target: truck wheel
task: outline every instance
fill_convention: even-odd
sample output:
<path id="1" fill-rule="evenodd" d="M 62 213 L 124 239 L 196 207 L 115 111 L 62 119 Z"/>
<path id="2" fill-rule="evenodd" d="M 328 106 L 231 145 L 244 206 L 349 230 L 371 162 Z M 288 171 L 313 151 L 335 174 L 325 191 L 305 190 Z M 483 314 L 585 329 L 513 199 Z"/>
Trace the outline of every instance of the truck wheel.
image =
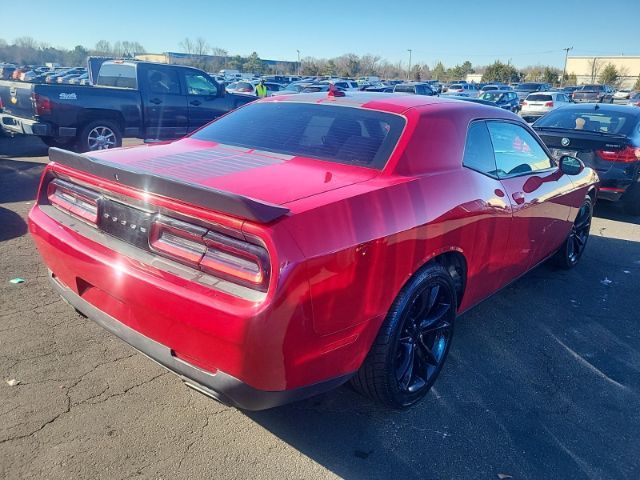
<path id="1" fill-rule="evenodd" d="M 624 208 L 627 213 L 633 216 L 640 216 L 640 183 L 635 183 L 629 187 L 628 187 L 622 199 Z"/>
<path id="2" fill-rule="evenodd" d="M 402 289 L 394 301 L 367 356 L 359 370 L 351 380 L 351 384 L 355 390 L 387 406 L 394 408 L 406 408 L 422 399 L 434 383 L 445 361 L 451 343 L 456 312 L 456 291 L 452 278 L 442 266 L 437 264 L 429 264 L 412 277 Z"/>
<path id="3" fill-rule="evenodd" d="M 115 148 L 122 146 L 122 135 L 120 127 L 114 122 L 107 120 L 97 120 L 87 124 L 81 131 L 77 141 L 77 147 L 80 152 L 92 151 Z"/>
<path id="4" fill-rule="evenodd" d="M 43 142 L 49 147 L 68 148 L 72 147 L 77 138 L 73 137 L 53 137 L 47 136 L 49 137 L 40 137 Z"/>

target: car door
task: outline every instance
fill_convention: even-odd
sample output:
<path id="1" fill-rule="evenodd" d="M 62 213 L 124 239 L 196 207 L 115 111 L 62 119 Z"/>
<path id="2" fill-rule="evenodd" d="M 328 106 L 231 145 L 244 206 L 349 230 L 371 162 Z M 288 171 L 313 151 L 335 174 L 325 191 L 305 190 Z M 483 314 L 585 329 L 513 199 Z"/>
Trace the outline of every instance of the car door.
<path id="1" fill-rule="evenodd" d="M 510 280 L 504 273 L 510 259 L 507 255 L 509 236 L 512 225 L 512 208 L 501 182 L 497 175 L 497 169 L 490 135 L 485 121 L 479 120 L 471 123 L 468 128 L 463 158 L 463 165 L 469 172 L 473 179 L 472 186 L 467 193 L 473 200 L 461 206 L 467 211 L 475 211 L 474 220 L 475 226 L 473 230 L 474 248 L 469 262 L 477 270 L 476 277 L 480 280 L 469 284 L 469 291 L 464 295 L 469 295 L 473 304 L 496 291 Z"/>
<path id="2" fill-rule="evenodd" d="M 226 104 L 220 100 L 218 85 L 203 73 L 196 70 L 185 70 L 183 73 L 183 81 L 187 95 L 189 119 L 189 132 L 193 131 L 227 112 Z"/>
<path id="3" fill-rule="evenodd" d="M 573 190 L 573 185 L 569 177 L 561 172 L 555 162 L 532 133 L 522 124 L 505 120 L 491 120 L 486 122 L 491 137 L 497 169 L 496 173 L 504 188 L 513 210 L 513 221 L 507 249 L 508 260 L 507 275 L 512 278 L 519 276 L 554 252 L 566 237 L 571 226 L 569 218 L 572 210 L 567 197 Z"/>
<path id="4" fill-rule="evenodd" d="M 186 100 L 181 88 L 178 74 L 175 68 L 167 65 L 148 65 L 140 64 L 139 69 L 139 84 L 143 109 L 144 137 L 150 139 L 172 139 L 181 137 L 187 133 L 188 121 L 188 112 Z"/>

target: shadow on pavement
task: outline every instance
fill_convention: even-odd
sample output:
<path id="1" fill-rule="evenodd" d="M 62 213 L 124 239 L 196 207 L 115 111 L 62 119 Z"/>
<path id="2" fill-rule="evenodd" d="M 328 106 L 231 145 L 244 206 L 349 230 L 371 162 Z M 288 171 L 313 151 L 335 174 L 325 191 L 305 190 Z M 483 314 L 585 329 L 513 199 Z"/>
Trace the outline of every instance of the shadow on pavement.
<path id="1" fill-rule="evenodd" d="M 450 356 L 438 381 L 422 403 L 406 411 L 387 411 L 345 387 L 301 402 L 266 411 L 246 413 L 257 423 L 334 473 L 345 478 L 498 478 L 498 473 L 520 478 L 640 478 L 640 458 L 637 454 L 640 404 L 640 338 L 637 334 L 638 295 L 635 289 L 640 275 L 640 243 L 593 236 L 579 265 L 571 271 L 559 270 L 543 265 L 459 318 Z"/>
<path id="2" fill-rule="evenodd" d="M 10 210 L 0 207 L 0 242 L 24 235 L 27 231 L 27 225 L 20 215 Z"/>
<path id="3" fill-rule="evenodd" d="M 640 216 L 632 216 L 626 213 L 621 202 L 616 202 L 598 201 L 594 210 L 594 214 L 596 217 L 638 225 L 640 225 Z"/>
<path id="4" fill-rule="evenodd" d="M 0 137 L 0 158 L 23 157 L 37 157 L 46 156 L 48 153 L 48 148 L 38 137 L 30 135 L 18 135 L 14 137 Z"/>
<path id="5" fill-rule="evenodd" d="M 0 203 L 8 203 L 22 201 L 27 201 L 35 199 L 41 174 L 45 166 L 43 163 L 15 160 L 4 159 L 0 158 Z"/>

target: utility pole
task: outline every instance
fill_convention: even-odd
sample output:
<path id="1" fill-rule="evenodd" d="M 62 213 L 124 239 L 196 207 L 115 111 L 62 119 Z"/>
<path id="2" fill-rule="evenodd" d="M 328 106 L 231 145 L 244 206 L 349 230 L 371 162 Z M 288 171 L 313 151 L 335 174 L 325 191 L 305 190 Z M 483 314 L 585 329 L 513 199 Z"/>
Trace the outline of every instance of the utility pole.
<path id="1" fill-rule="evenodd" d="M 565 58 L 563 72 L 560 83 L 561 88 L 564 84 L 564 80 L 566 72 L 567 60 L 569 51 L 573 49 L 573 47 L 568 47 L 563 49 L 561 49 L 565 51 Z"/>
<path id="2" fill-rule="evenodd" d="M 407 80 L 410 80 L 411 68 L 411 63 L 412 49 L 408 49 L 409 55 L 409 67 L 408 69 Z"/>
<path id="3" fill-rule="evenodd" d="M 296 50 L 297 52 L 298 63 L 297 66 L 297 75 L 300 76 L 300 50 Z"/>

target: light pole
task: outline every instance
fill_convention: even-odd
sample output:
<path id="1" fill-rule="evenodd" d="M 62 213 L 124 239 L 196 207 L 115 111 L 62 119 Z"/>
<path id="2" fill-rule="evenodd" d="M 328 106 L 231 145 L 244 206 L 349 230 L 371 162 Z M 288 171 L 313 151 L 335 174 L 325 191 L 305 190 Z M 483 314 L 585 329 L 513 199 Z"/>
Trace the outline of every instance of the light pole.
<path id="1" fill-rule="evenodd" d="M 411 63 L 412 49 L 408 49 L 409 55 L 409 65 L 407 77 L 407 80 L 410 80 L 411 67 Z"/>
<path id="2" fill-rule="evenodd" d="M 573 47 L 568 47 L 563 49 L 565 52 L 565 58 L 563 72 L 561 79 L 560 86 L 562 87 L 564 83 L 564 80 L 566 72 L 567 60 L 569 51 L 573 49 Z"/>
<path id="3" fill-rule="evenodd" d="M 300 50 L 296 50 L 297 52 L 297 56 L 298 60 L 297 65 L 297 75 L 300 76 Z"/>

